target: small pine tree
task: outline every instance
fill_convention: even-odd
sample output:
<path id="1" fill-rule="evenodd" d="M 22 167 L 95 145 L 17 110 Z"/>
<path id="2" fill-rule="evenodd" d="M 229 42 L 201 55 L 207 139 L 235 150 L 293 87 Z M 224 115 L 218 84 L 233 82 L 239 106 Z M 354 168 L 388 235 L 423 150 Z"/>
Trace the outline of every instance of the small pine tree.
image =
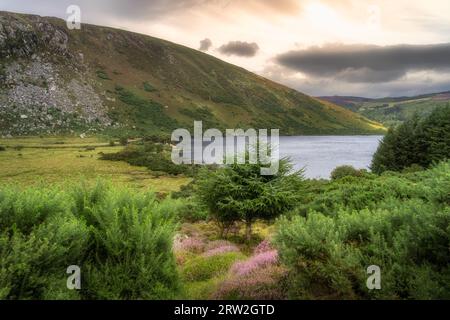
<path id="1" fill-rule="evenodd" d="M 302 171 L 292 172 L 292 164 L 286 159 L 281 159 L 278 174 L 271 176 L 264 176 L 260 175 L 262 164 L 235 164 L 223 167 L 213 171 L 205 169 L 200 174 L 198 184 L 198 193 L 201 200 L 209 209 L 211 215 L 220 225 L 223 233 L 224 229 L 239 221 L 244 221 L 246 228 L 246 238 L 248 242 L 251 238 L 253 222 L 258 219 L 269 220 L 275 218 L 293 207 L 301 195 L 300 186 L 302 179 Z"/>

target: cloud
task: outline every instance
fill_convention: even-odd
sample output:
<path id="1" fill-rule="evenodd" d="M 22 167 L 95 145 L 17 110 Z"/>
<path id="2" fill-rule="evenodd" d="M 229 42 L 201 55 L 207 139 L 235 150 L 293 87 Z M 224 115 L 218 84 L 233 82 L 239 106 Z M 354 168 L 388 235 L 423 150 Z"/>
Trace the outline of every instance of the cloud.
<path id="1" fill-rule="evenodd" d="M 251 57 L 255 56 L 259 49 L 259 48 L 258 44 L 238 41 L 232 41 L 227 44 L 221 46 L 218 50 L 221 53 L 228 56 L 234 55 L 242 57 Z"/>
<path id="2" fill-rule="evenodd" d="M 212 47 L 212 41 L 208 38 L 205 39 L 201 41 L 200 40 L 200 45 L 199 50 L 202 51 L 206 52 L 207 51 Z"/>
<path id="3" fill-rule="evenodd" d="M 415 96 L 420 94 L 441 92 L 450 90 L 450 73 L 435 71 L 421 71 L 409 73 L 401 79 L 388 82 L 371 83 L 355 82 L 348 82 L 340 78 L 328 77 L 310 77 L 300 74 L 296 71 L 272 62 L 264 70 L 262 75 L 282 84 L 313 96 L 327 96 L 331 95 L 352 96 L 358 96 L 372 98 L 377 98 L 403 96 Z"/>
<path id="4" fill-rule="evenodd" d="M 299 7 L 297 0 L 220 0 L 130 0 L 126 1 L 120 0 L 50 0 L 30 1 L 2 0 L 2 9 L 26 12 L 32 12 L 40 14 L 49 14 L 59 16 L 65 15 L 64 9 L 71 4 L 79 5 L 83 11 L 93 18 L 99 18 L 114 17 L 127 20 L 136 20 L 159 19 L 168 15 L 173 15 L 193 9 L 203 11 L 210 9 L 238 9 L 243 11 L 258 12 L 270 11 L 272 13 L 291 14 L 296 11 Z"/>
<path id="5" fill-rule="evenodd" d="M 450 43 L 430 45 L 402 45 L 386 46 L 364 45 L 328 45 L 321 47 L 313 47 L 303 50 L 291 51 L 277 56 L 276 60 L 280 65 L 313 77 L 332 77 L 355 83 L 376 83 L 397 80 L 403 77 L 409 72 L 427 70 L 450 70 Z"/>
<path id="6" fill-rule="evenodd" d="M 430 53 L 438 51 L 437 46 L 379 46 L 385 44 L 416 43 L 438 43 L 449 42 L 450 20 L 448 15 L 450 4 L 449 0 L 433 0 L 426 2 L 419 0 L 360 0 L 193 0 L 38 0 L 0 0 L 0 10 L 15 11 L 65 18 L 67 5 L 76 4 L 82 8 L 82 22 L 114 27 L 147 34 L 198 49 L 200 40 L 206 37 L 213 39 L 215 46 L 224 44 L 225 55 L 211 46 L 208 52 L 219 58 L 293 87 L 304 93 L 326 95 L 339 94 L 377 96 L 384 95 L 401 95 L 417 92 L 450 89 L 450 71 L 445 59 L 450 56 L 447 51 L 438 58 L 430 57 Z M 257 51 L 257 55 L 249 60 L 240 58 L 245 56 L 225 50 L 230 39 L 246 39 L 250 42 L 256 42 L 263 50 Z M 344 43 L 364 43 L 370 38 L 376 45 L 332 45 L 288 52 L 294 43 L 300 42 L 302 46 L 338 41 Z M 368 9 L 373 3 L 380 7 L 380 29 L 368 29 L 368 22 L 372 15 Z M 278 67 L 267 74 L 262 71 L 272 64 Z M 399 59 L 394 53 L 400 50 L 407 51 Z M 295 30 L 302 30 L 301 40 Z M 276 54 L 285 52 L 273 59 Z M 426 82 L 428 76 L 432 81 Z"/>
<path id="7" fill-rule="evenodd" d="M 208 0 L 130 0 L 126 1 L 120 0 L 95 0 L 106 9 L 107 7 L 112 12 L 121 15 L 131 16 L 136 18 L 143 17 L 153 16 L 153 17 L 170 14 L 174 14 L 175 12 L 193 9 L 204 11 L 208 11 L 208 9 L 214 9 L 224 10 L 229 9 L 253 12 L 263 12 L 268 11 L 272 13 L 289 14 L 293 14 L 300 8 L 298 0 Z"/>
<path id="8" fill-rule="evenodd" d="M 65 9 L 70 5 L 76 5 L 80 6 L 82 13 L 91 18 L 91 23 L 95 23 L 95 19 L 119 18 L 125 20 L 137 20 L 158 19 L 167 15 L 176 13 L 193 8 L 199 8 L 215 0 L 130 0 L 126 1 L 120 0 L 51 0 L 29 1 L 2 0 L 3 9 L 24 12 L 53 15 L 60 17 L 65 16 Z"/>

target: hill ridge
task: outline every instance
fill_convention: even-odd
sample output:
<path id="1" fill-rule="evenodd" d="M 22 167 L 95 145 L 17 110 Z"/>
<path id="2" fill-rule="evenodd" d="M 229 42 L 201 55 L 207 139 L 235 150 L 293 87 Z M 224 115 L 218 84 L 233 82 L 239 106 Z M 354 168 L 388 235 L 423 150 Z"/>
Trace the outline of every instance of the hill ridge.
<path id="1" fill-rule="evenodd" d="M 434 109 L 445 106 L 450 103 L 450 91 L 444 91 L 440 92 L 420 94 L 415 96 L 396 97 L 370 98 L 346 96 L 324 96 L 318 98 L 341 106 L 351 111 L 356 112 L 365 117 L 384 124 L 386 126 L 396 126 L 402 123 L 416 114 L 424 118 L 430 114 Z"/>
<path id="2" fill-rule="evenodd" d="M 192 126 L 194 120 L 202 120 L 207 127 L 228 128 L 280 128 L 283 135 L 308 134 L 364 134 L 379 133 L 384 130 L 381 125 L 333 104 L 313 98 L 212 56 L 169 41 L 134 32 L 84 23 L 81 30 L 69 31 L 62 19 L 4 12 L 0 14 L 0 135 L 20 135 L 63 132 L 101 132 L 111 134 L 139 135 L 152 133 L 167 132 L 178 127 Z"/>

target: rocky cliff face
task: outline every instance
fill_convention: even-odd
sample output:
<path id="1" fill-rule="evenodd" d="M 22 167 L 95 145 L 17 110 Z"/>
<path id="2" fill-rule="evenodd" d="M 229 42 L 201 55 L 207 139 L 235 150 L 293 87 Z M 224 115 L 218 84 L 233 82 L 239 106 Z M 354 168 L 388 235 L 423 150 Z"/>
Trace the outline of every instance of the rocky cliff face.
<path id="1" fill-rule="evenodd" d="M 31 16 L 26 20 L 11 14 L 0 14 L 0 136 L 63 132 L 78 128 L 96 130 L 111 124 L 101 97 L 97 94 L 88 72 L 89 67 L 83 63 L 82 55 L 75 55 L 68 50 L 68 43 L 69 37 L 65 30 L 37 16 Z"/>
<path id="2" fill-rule="evenodd" d="M 5 58 L 14 57 L 28 57 L 35 53 L 40 49 L 44 48 L 55 51 L 60 54 L 68 54 L 67 48 L 68 36 L 63 30 L 59 29 L 47 21 L 38 16 L 31 16 L 26 20 L 22 19 L 18 16 L 11 14 L 2 13 L 0 16 L 0 55 Z"/>

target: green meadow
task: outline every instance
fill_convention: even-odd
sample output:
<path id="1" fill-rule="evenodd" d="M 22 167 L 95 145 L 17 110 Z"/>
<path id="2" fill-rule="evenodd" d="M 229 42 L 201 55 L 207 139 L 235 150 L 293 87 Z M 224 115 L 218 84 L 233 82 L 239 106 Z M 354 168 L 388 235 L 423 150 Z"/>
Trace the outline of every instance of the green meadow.
<path id="1" fill-rule="evenodd" d="M 25 186 L 40 184 L 57 184 L 83 181 L 94 182 L 101 178 L 116 183 L 126 184 L 134 188 L 143 189 L 149 189 L 159 192 L 166 193 L 177 190 L 183 185 L 189 182 L 190 178 L 178 177 L 161 177 L 157 178 L 145 168 L 130 165 L 124 162 L 103 161 L 99 159 L 102 153 L 115 153 L 120 151 L 124 148 L 117 140 L 112 147 L 109 138 L 93 137 L 83 139 L 76 137 L 26 137 L 10 139 L 0 139 L 0 145 L 4 146 L 6 150 L 0 153 L 0 184 L 10 183 Z"/>

